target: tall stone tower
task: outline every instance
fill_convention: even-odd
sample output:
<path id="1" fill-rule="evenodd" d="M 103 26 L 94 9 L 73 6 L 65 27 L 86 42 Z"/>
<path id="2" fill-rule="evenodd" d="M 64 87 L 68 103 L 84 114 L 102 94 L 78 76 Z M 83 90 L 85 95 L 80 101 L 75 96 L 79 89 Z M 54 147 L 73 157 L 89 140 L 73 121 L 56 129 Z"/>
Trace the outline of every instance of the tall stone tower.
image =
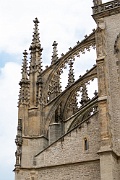
<path id="1" fill-rule="evenodd" d="M 16 153 L 15 176 L 15 180 L 68 180 L 75 180 L 79 179 L 84 180 L 120 180 L 120 22 L 120 1 L 118 0 L 111 1 L 103 4 L 101 0 L 94 0 L 93 13 L 93 18 L 97 24 L 97 28 L 91 34 L 87 36 L 80 42 L 72 48 L 70 47 L 68 52 L 58 57 L 57 48 L 57 42 L 53 41 L 53 52 L 51 61 L 51 65 L 44 70 L 42 70 L 42 50 L 38 29 L 39 20 L 35 17 L 34 24 L 34 29 L 32 42 L 29 50 L 31 55 L 29 68 L 28 69 L 27 53 L 26 49 L 23 54 L 22 74 L 22 78 L 20 82 L 20 88 L 18 110 L 18 122 L 17 135 L 15 140 L 17 147 Z M 74 77 L 74 60 L 82 53 L 86 50 L 90 50 L 92 48 L 96 48 L 96 64 L 76 81 Z M 61 74 L 67 63 L 69 65 L 68 82 L 64 91 L 62 91 L 60 81 Z M 89 83 L 95 79 L 97 79 L 98 83 L 98 93 L 95 91 L 93 98 L 89 98 L 87 89 Z M 78 103 L 78 93 L 81 99 Z"/>

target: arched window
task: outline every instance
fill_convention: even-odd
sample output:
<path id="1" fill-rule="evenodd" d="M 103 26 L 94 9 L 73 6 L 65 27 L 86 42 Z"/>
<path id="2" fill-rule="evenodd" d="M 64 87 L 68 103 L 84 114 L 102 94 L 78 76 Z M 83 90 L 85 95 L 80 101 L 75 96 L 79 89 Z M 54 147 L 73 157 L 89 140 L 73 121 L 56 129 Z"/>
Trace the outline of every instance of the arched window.
<path id="1" fill-rule="evenodd" d="M 85 151 L 89 149 L 89 144 L 87 138 L 84 138 L 84 149 Z"/>

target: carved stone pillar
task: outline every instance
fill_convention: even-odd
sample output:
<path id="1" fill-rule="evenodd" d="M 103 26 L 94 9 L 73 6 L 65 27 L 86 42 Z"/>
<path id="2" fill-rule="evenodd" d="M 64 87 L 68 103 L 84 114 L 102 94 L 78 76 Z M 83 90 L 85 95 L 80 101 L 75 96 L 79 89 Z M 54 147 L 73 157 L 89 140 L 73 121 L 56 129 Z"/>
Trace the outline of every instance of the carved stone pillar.
<path id="1" fill-rule="evenodd" d="M 97 65 L 98 83 L 98 92 L 99 100 L 98 98 L 99 104 L 98 102 L 99 116 L 99 121 L 101 125 L 101 146 L 109 146 L 110 144 L 110 140 L 109 123 L 108 111 L 107 102 L 107 84 L 106 73 L 105 58 L 106 54 L 105 49 L 105 25 L 103 19 L 101 19 L 98 23 L 98 28 L 96 32 L 96 37 L 97 59 Z"/>

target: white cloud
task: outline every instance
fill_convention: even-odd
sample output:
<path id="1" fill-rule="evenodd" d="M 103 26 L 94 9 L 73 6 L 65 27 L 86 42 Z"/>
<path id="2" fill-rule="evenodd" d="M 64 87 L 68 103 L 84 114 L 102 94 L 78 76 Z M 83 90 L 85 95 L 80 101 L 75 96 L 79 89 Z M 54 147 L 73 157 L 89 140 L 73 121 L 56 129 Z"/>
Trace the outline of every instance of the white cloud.
<path id="1" fill-rule="evenodd" d="M 7 173 L 12 175 L 12 171 L 14 167 L 15 159 L 14 160 L 15 145 L 14 141 L 17 127 L 17 107 L 18 87 L 18 83 L 20 79 L 20 67 L 18 64 L 14 63 L 6 63 L 5 67 L 1 68 L 0 71 L 0 86 L 1 84 L 0 91 L 0 117 L 1 115 L 0 122 L 0 142 L 1 146 L 0 155 L 0 168 L 3 169 L 1 173 L 0 172 L 2 180 L 7 178 L 5 171 L 6 168 Z"/>
<path id="2" fill-rule="evenodd" d="M 30 43 L 32 38 L 33 24 L 32 20 L 37 16 L 40 21 L 40 29 L 42 45 L 44 47 L 50 47 L 55 39 L 59 44 L 60 53 L 65 50 L 68 44 L 73 45 L 80 38 L 81 34 L 85 34 L 89 32 L 90 33 L 94 25 L 95 27 L 94 21 L 91 16 L 92 12 L 91 5 L 92 7 L 92 3 L 90 0 L 88 1 L 68 0 L 54 0 L 34 0 L 36 1 L 28 0 L 13 0 L 9 1 L 5 0 L 1 0 L 0 13 L 1 18 L 0 21 L 1 32 L 0 35 L 0 51 L 4 50 L 10 53 L 21 53 L 25 48 L 29 48 Z M 76 37 L 76 31 L 80 33 Z"/>

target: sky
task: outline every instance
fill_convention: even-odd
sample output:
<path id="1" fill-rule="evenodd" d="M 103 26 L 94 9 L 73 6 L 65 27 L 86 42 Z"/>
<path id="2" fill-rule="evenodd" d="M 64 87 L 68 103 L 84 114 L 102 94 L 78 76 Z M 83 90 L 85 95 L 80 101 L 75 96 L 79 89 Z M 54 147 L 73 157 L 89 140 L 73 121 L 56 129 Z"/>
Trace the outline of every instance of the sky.
<path id="1" fill-rule="evenodd" d="M 91 16 L 92 15 L 92 11 L 91 7 L 93 6 L 92 0 L 33 0 L 0 0 L 0 66 L 0 147 L 0 180 L 14 180 L 14 175 L 13 171 L 15 162 L 15 158 L 14 154 L 16 150 L 16 147 L 14 141 L 16 135 L 18 118 L 17 115 L 17 106 L 19 90 L 19 86 L 18 84 L 21 78 L 21 73 L 22 54 L 25 49 L 29 50 L 32 38 L 34 23 L 33 25 L 33 20 L 37 17 L 40 22 L 39 27 L 41 46 L 42 44 L 43 50 L 42 59 L 43 63 L 43 67 L 50 64 L 52 53 L 52 47 L 53 41 L 58 41 L 58 56 L 60 57 L 62 53 L 66 53 L 70 47 L 75 46 L 77 41 L 81 41 L 87 33 L 88 36 L 96 26 L 94 21 Z M 95 50 L 91 50 L 91 52 L 87 52 L 79 58 L 76 59 L 74 67 L 76 75 L 76 79 L 88 69 L 90 69 L 95 63 Z M 65 81 L 63 84 L 63 89 L 66 84 L 67 78 L 68 77 L 63 75 L 67 72 L 65 70 L 62 77 L 66 77 Z M 102 1 L 107 3 L 107 0 Z"/>

